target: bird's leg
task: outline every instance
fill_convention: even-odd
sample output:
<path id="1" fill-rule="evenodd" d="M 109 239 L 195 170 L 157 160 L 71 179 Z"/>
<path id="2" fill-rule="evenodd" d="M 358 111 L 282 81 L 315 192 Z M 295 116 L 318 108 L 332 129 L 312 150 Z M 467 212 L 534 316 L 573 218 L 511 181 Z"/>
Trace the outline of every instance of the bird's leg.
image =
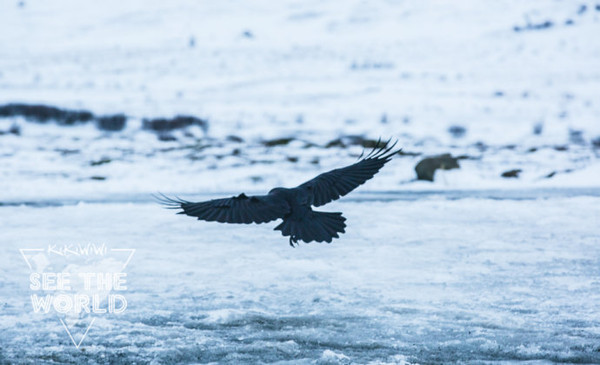
<path id="1" fill-rule="evenodd" d="M 290 246 L 294 248 L 298 246 L 299 246 L 298 241 L 298 240 L 295 235 L 290 235 Z M 294 245 L 295 244 L 297 245 Z"/>

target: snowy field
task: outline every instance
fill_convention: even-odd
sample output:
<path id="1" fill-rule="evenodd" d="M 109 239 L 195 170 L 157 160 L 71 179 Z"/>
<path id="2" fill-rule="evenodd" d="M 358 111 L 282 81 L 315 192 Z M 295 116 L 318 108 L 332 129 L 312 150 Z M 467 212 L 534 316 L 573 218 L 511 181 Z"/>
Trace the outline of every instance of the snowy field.
<path id="1" fill-rule="evenodd" d="M 600 5 L 599 1 L 517 0 L 481 1 L 158 1 L 0 0 L 0 364 L 340 363 L 379 364 L 495 363 L 600 363 Z M 273 223 L 248 226 L 209 224 L 162 209 L 149 196 L 158 191 L 195 200 L 265 192 L 276 186 L 293 187 L 325 171 L 352 163 L 380 137 L 396 139 L 403 150 L 365 186 L 321 211 L 342 211 L 348 219 L 347 233 L 331 244 L 308 244 L 292 250 Z M 126 311 L 76 317 L 32 312 L 30 272 L 82 272 L 86 270 L 114 270 L 123 267 L 127 274 Z M 115 257 L 60 257 L 23 249 L 101 244 Z M 448 153 L 458 168 L 435 170 L 433 181 L 418 180 L 414 167 L 425 158 Z M 22 112 L 34 104 L 90 116 L 73 122 Z M 153 127 L 152 119 L 180 116 L 194 117 L 192 126 Z M 102 117 L 118 115 L 122 124 L 111 131 L 101 124 Z M 136 249 L 126 266 L 120 249 Z"/>

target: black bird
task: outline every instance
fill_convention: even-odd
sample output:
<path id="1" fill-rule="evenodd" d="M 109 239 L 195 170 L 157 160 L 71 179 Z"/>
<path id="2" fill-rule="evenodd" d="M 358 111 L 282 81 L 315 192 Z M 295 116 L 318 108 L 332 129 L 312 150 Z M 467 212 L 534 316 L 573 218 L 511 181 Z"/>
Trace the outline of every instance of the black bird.
<path id="1" fill-rule="evenodd" d="M 180 214 L 196 217 L 200 220 L 228 223 L 263 223 L 282 218 L 283 222 L 273 229 L 281 231 L 283 236 L 289 236 L 289 242 L 292 247 L 301 240 L 307 243 L 313 241 L 330 243 L 333 237 L 339 238 L 338 233 L 345 233 L 345 219 L 340 212 L 321 212 L 312 210 L 311 206 L 322 206 L 347 194 L 373 177 L 399 151 L 392 151 L 396 143 L 388 147 L 389 141 L 382 145 L 379 141 L 373 150 L 363 158 L 361 153 L 359 161 L 349 166 L 324 173 L 294 188 L 275 187 L 266 195 L 248 196 L 243 193 L 235 197 L 198 202 L 191 202 L 177 198 L 173 199 L 162 194 L 157 199 L 168 208 L 181 209 Z"/>

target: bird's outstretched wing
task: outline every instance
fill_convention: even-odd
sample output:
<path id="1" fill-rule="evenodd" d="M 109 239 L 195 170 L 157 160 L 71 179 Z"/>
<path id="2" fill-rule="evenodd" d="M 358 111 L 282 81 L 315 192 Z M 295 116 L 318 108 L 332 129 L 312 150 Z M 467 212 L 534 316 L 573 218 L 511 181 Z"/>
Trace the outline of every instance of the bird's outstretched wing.
<path id="1" fill-rule="evenodd" d="M 286 201 L 270 195 L 256 196 L 247 196 L 243 194 L 229 198 L 217 199 L 201 202 L 190 202 L 177 198 L 173 199 L 162 194 L 154 197 L 168 208 L 183 210 L 177 214 L 185 214 L 189 216 L 197 217 L 199 220 L 214 221 L 225 223 L 265 223 L 282 217 L 290 211 L 290 208 Z"/>
<path id="2" fill-rule="evenodd" d="M 321 174 L 314 178 L 298 186 L 296 189 L 302 190 L 307 193 L 308 199 L 307 203 L 316 206 L 320 206 L 337 199 L 347 194 L 373 177 L 398 151 L 392 151 L 396 143 L 390 145 L 390 141 L 382 145 L 379 140 L 374 149 L 367 155 L 354 164 L 346 167 L 337 169 Z"/>

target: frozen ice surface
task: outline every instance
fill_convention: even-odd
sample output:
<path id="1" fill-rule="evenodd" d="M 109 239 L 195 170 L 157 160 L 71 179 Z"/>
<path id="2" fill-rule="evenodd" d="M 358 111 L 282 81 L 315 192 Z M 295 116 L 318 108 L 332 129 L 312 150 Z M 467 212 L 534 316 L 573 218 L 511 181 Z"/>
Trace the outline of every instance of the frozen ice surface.
<path id="1" fill-rule="evenodd" d="M 508 362 L 526 360 L 537 362 L 600 363 L 600 248 L 598 234 L 600 197 L 584 196 L 508 199 L 424 197 L 414 200 L 361 201 L 345 199 L 327 206 L 328 211 L 342 211 L 348 219 L 347 233 L 331 244 L 307 244 L 293 250 L 273 228 L 276 224 L 234 225 L 200 222 L 150 204 L 109 203 L 46 207 L 1 206 L 0 237 L 3 253 L 0 264 L 0 363 L 207 363 L 211 362 L 380 363 Z M 28 270 L 18 249 L 53 242 L 94 242 L 138 249 L 128 268 L 128 309 L 121 315 L 99 315 L 79 350 L 74 347 L 55 316 L 33 315 L 29 301 Z"/>

